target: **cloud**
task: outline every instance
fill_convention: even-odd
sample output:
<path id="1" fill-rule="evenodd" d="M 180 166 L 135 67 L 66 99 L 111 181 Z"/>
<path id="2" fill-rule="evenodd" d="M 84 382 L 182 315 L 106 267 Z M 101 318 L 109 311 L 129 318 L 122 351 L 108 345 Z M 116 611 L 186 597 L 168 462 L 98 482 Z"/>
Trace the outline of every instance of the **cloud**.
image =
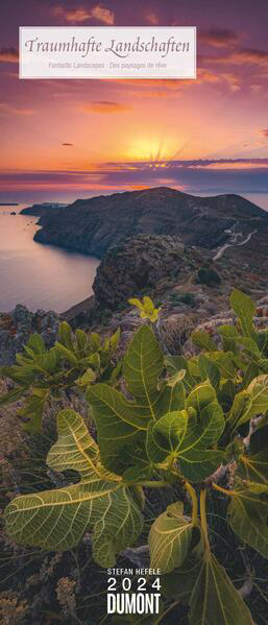
<path id="1" fill-rule="evenodd" d="M 249 86 L 250 90 L 253 94 L 258 96 L 262 93 L 263 89 L 263 85 L 259 84 L 252 83 L 254 84 L 250 85 Z"/>
<path id="2" fill-rule="evenodd" d="M 198 76 L 196 82 L 201 84 L 206 83 L 222 83 L 226 86 L 226 82 L 229 88 L 232 92 L 238 91 L 240 89 L 241 77 L 235 74 L 226 72 L 227 73 L 221 73 L 219 72 L 215 73 L 209 70 L 202 68 L 198 68 Z"/>
<path id="3" fill-rule="evenodd" d="M 237 50 L 232 53 L 230 58 L 230 62 L 236 64 L 254 64 L 263 67 L 268 67 L 268 52 L 263 50 L 251 48 L 244 48 Z"/>
<path id="4" fill-rule="evenodd" d="M 114 12 L 110 10 L 99 5 L 97 5 L 92 9 L 91 14 L 92 18 L 93 18 L 98 21 L 100 21 L 106 24 L 107 25 L 112 25 L 114 24 L 115 16 Z"/>
<path id="5" fill-rule="evenodd" d="M 263 50 L 252 48 L 240 48 L 226 54 L 219 55 L 214 57 L 201 57 L 202 61 L 224 64 L 247 65 L 256 65 L 264 68 L 268 67 L 268 52 Z"/>
<path id="6" fill-rule="evenodd" d="M 94 101 L 89 104 L 83 107 L 83 111 L 87 113 L 94 112 L 105 114 L 117 113 L 129 111 L 131 108 L 130 106 L 123 103 L 118 102 L 114 101 L 109 101 L 103 100 L 105 101 Z"/>
<path id="7" fill-rule="evenodd" d="M 147 161 L 139 161 L 108 163 L 101 165 L 101 170 L 112 170 L 112 168 L 125 170 L 129 169 L 133 170 L 133 168 L 141 171 L 142 170 L 155 165 L 157 167 L 161 166 L 164 167 L 170 171 L 173 169 L 200 169 L 204 168 L 209 169 L 229 169 L 231 166 L 233 169 L 264 168 L 268 169 L 268 158 L 238 158 L 234 159 L 230 158 L 220 159 L 200 159 L 184 160 L 186 159 L 165 161 L 161 163 L 157 162 L 153 163 L 153 162 L 148 163 Z"/>
<path id="8" fill-rule="evenodd" d="M 26 108 L 21 108 L 11 105 L 7 103 L 0 103 L 0 115 L 10 115 L 8 114 L 14 115 L 12 114 L 19 115 L 25 115 L 25 116 L 34 114 L 34 110 Z"/>
<path id="9" fill-rule="evenodd" d="M 107 25 L 114 25 L 115 15 L 113 11 L 98 4 L 91 9 L 88 10 L 82 7 L 72 10 L 66 10 L 63 6 L 58 6 L 54 7 L 53 12 L 55 16 L 66 20 L 67 22 L 80 23 L 87 21 L 94 20 L 103 23 Z"/>
<path id="10" fill-rule="evenodd" d="M 218 71 L 198 66 L 197 79 L 193 80 L 151 79 L 145 79 L 141 81 L 133 80 L 124 80 L 114 79 L 112 83 L 118 83 L 124 91 L 124 95 L 133 96 L 136 98 L 170 98 L 179 97 L 183 94 L 184 90 L 194 89 L 199 86 L 206 85 L 210 87 L 223 87 L 226 91 L 226 85 L 231 92 L 239 91 L 242 80 L 241 76 L 227 71 Z"/>
<path id="11" fill-rule="evenodd" d="M 159 20 L 157 16 L 154 12 L 148 12 L 145 16 L 146 21 L 150 24 L 153 25 L 157 25 L 159 24 Z"/>
<path id="12" fill-rule="evenodd" d="M 268 138 L 268 129 L 263 129 L 259 131 L 262 136 L 266 138 Z"/>
<path id="13" fill-rule="evenodd" d="M 84 190 L 93 190 L 97 192 L 104 190 L 123 190 L 145 186 L 146 187 L 158 186 L 163 183 L 169 186 L 182 189 L 191 193 L 241 193 L 268 192 L 268 158 L 265 159 L 241 159 L 197 160 L 187 161 L 179 160 L 162 163 L 135 162 L 131 163 L 107 163 L 100 166 L 96 166 L 89 170 L 62 170 L 20 171 L 12 170 L 0 172 L 0 190 L 26 190 L 37 189 L 41 191 L 50 190 L 72 190 L 80 195 Z"/>
<path id="14" fill-rule="evenodd" d="M 238 44 L 239 40 L 239 36 L 235 31 L 227 29 L 217 28 L 212 28 L 208 30 L 201 30 L 198 37 L 201 42 L 211 46 L 219 48 L 224 47 L 232 47 Z"/>
<path id="15" fill-rule="evenodd" d="M 65 142 L 60 145 L 64 146 L 72 147 L 75 145 L 72 143 Z"/>
<path id="16" fill-rule="evenodd" d="M 8 48 L 6 47 L 2 47 L 4 48 L 0 48 L 0 62 L 18 63 L 19 59 L 19 55 L 17 49 L 13 47 Z"/>
<path id="17" fill-rule="evenodd" d="M 202 68 L 198 68 L 196 83 L 202 83 L 206 82 L 211 83 L 216 83 L 220 82 L 220 78 L 219 74 L 217 74 L 209 70 Z"/>
<path id="18" fill-rule="evenodd" d="M 240 82 L 241 84 L 240 76 L 238 76 L 232 73 L 224 73 L 222 74 L 221 75 L 221 79 L 227 83 L 230 89 L 230 91 L 235 92 L 240 90 Z"/>
<path id="19" fill-rule="evenodd" d="M 195 81 L 187 81 L 172 79 L 145 79 L 141 80 L 129 79 L 112 79 L 104 81 L 107 83 L 110 82 L 111 84 L 116 85 L 121 88 L 123 97 L 128 96 L 139 98 L 164 98 L 173 97 L 175 91 L 175 94 L 180 93 L 182 89 L 182 85 L 190 86 L 190 82 L 194 83 Z"/>

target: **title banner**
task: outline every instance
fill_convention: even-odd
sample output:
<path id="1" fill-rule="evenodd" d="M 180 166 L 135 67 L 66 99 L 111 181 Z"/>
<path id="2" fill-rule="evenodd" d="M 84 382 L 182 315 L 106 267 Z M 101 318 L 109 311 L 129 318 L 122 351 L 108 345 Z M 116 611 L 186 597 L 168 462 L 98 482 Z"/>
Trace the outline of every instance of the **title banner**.
<path id="1" fill-rule="evenodd" d="M 196 79 L 196 27 L 20 27 L 20 79 L 113 79 Z"/>

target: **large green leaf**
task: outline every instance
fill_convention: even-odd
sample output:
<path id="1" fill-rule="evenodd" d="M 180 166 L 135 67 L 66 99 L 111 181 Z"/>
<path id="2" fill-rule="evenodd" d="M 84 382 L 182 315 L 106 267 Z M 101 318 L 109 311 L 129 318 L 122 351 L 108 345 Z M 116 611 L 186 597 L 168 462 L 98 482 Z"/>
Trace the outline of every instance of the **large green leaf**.
<path id="1" fill-rule="evenodd" d="M 224 351 L 236 352 L 236 347 L 239 346 L 243 347 L 247 352 L 256 356 L 261 357 L 261 352 L 256 341 L 250 336 L 240 336 L 240 335 L 236 327 L 234 326 L 223 325 L 218 328 L 218 333 L 222 336 L 223 342 Z"/>
<path id="2" fill-rule="evenodd" d="M 199 363 L 200 371 L 202 375 L 202 379 L 205 380 L 209 379 L 210 382 L 213 387 L 217 390 L 219 386 L 220 378 L 220 372 L 216 364 L 209 358 L 206 355 L 202 354 L 199 357 Z"/>
<path id="3" fill-rule="evenodd" d="M 231 325 L 222 325 L 217 328 L 218 333 L 219 333 L 222 338 L 222 344 L 224 352 L 229 352 L 227 351 L 235 352 L 236 346 L 236 339 L 240 336 L 236 327 Z"/>
<path id="4" fill-rule="evenodd" d="M 138 331 L 129 345 L 126 356 L 124 360 L 123 371 L 128 389 L 134 398 L 139 398 L 139 403 L 147 408 L 154 421 L 157 417 L 157 403 L 159 399 L 159 391 L 157 387 L 159 378 L 163 370 L 164 364 L 164 359 L 162 351 L 151 328 L 144 324 Z"/>
<path id="5" fill-rule="evenodd" d="M 231 380 L 235 379 L 236 375 L 237 368 L 234 363 L 234 353 L 227 351 L 229 352 L 214 352 L 207 355 L 209 359 L 213 362 L 218 369 L 222 379 L 225 380 Z"/>
<path id="6" fill-rule="evenodd" d="M 60 323 L 60 324 L 58 332 L 59 342 L 69 350 L 74 353 L 74 346 L 72 337 L 72 333 L 70 325 L 65 321 L 64 321 Z"/>
<path id="7" fill-rule="evenodd" d="M 207 405 L 202 408 L 198 417 L 188 416 L 187 411 L 179 411 L 167 414 L 150 427 L 147 442 L 147 453 L 153 462 L 162 462 L 167 456 L 171 455 L 178 459 L 182 473 L 189 481 L 201 481 L 214 472 L 223 459 L 223 454 L 220 450 L 210 449 L 219 439 L 225 427 L 225 423 L 222 411 L 219 405 L 215 402 Z"/>
<path id="8" fill-rule="evenodd" d="M 160 378 L 164 370 L 164 356 L 153 331 L 149 326 L 145 325 L 137 331 L 128 348 L 127 353 L 124 359 L 123 372 L 127 385 L 128 390 L 133 396 L 138 405 L 142 415 L 145 414 L 151 419 L 156 420 L 166 412 L 171 410 L 184 408 L 185 400 L 185 392 L 183 383 L 179 381 L 175 384 L 169 385 L 169 379 L 165 382 Z"/>
<path id="9" fill-rule="evenodd" d="M 183 515 L 183 504 L 179 502 L 168 506 L 167 510 L 158 517 L 154 522 L 151 527 L 149 535 L 149 546 L 151 562 L 151 568 L 160 568 L 161 574 L 170 573 L 174 569 L 182 565 L 188 553 L 190 547 L 192 536 L 193 526 L 191 522 L 186 520 Z"/>
<path id="10" fill-rule="evenodd" d="M 245 423 L 255 416 L 265 414 L 268 409 L 268 375 L 260 375 L 252 380 L 246 390 L 236 395 L 233 406 L 228 417 L 234 426 L 238 427 L 244 423 Z"/>
<path id="11" fill-rule="evenodd" d="M 186 404 L 187 407 L 192 407 L 196 410 L 199 411 L 216 400 L 216 392 L 208 379 L 195 387 L 188 396 Z"/>
<path id="12" fill-rule="evenodd" d="M 237 425 L 243 417 L 243 416 L 247 411 L 250 404 L 250 397 L 246 391 L 241 391 L 234 396 L 233 402 L 230 410 L 227 417 L 227 422 L 229 422 L 234 429 Z"/>
<path id="13" fill-rule="evenodd" d="M 27 397 L 24 408 L 20 409 L 18 412 L 21 416 L 28 419 L 28 422 L 24 426 L 25 430 L 31 433 L 39 433 L 41 432 L 43 412 L 49 397 L 49 390 L 45 389 L 33 389 L 33 394 L 29 397 Z"/>
<path id="14" fill-rule="evenodd" d="M 147 441 L 147 455 L 150 460 L 155 463 L 160 463 L 164 461 L 167 456 L 172 455 L 174 458 L 178 456 L 181 443 L 185 437 L 188 424 L 188 414 L 186 410 L 181 411 L 176 411 L 168 413 L 158 420 L 156 424 L 151 422 L 148 430 Z"/>
<path id="15" fill-rule="evenodd" d="M 34 334 L 31 334 L 25 347 L 25 350 L 27 346 L 27 348 L 32 351 L 33 354 L 43 354 L 45 351 L 45 346 L 43 338 L 40 334 L 32 333 Z"/>
<path id="16" fill-rule="evenodd" d="M 250 450 L 248 454 L 243 454 L 240 458 L 240 463 L 238 467 L 237 474 L 248 481 L 256 482 L 268 486 L 268 426 L 256 430 L 250 437 Z"/>
<path id="17" fill-rule="evenodd" d="M 209 352 L 209 350 L 213 352 L 217 350 L 217 346 L 214 341 L 208 333 L 202 330 L 197 330 L 192 333 L 191 338 L 194 344 L 198 346 L 199 348 L 204 349 Z"/>
<path id="18" fill-rule="evenodd" d="M 100 446 L 101 458 L 105 466 L 111 470 L 123 472 L 127 467 L 122 456 L 122 449 L 130 445 L 133 447 L 140 439 L 143 431 L 146 437 L 149 418 L 147 409 L 133 402 L 128 402 L 122 393 L 105 384 L 98 384 L 87 389 L 86 397 L 93 409 L 93 414 L 98 430 L 98 442 Z"/>
<path id="19" fill-rule="evenodd" d="M 55 349 L 64 357 L 66 361 L 70 363 L 74 367 L 78 365 L 78 361 L 77 357 L 74 352 L 58 341 L 56 341 L 55 345 Z"/>
<path id="20" fill-rule="evenodd" d="M 189 619 L 190 625 L 251 625 L 252 622 L 249 610 L 240 595 L 237 591 L 223 568 L 212 554 L 206 554 L 194 585 L 190 601 L 190 610 Z"/>
<path id="21" fill-rule="evenodd" d="M 166 597 L 179 600 L 183 603 L 189 604 L 192 591 L 201 567 L 202 565 L 202 560 L 195 558 L 191 552 L 190 552 L 181 566 L 175 569 L 170 573 L 161 575 L 161 591 Z"/>
<path id="22" fill-rule="evenodd" d="M 268 486 L 252 483 L 248 483 L 248 487 L 241 484 L 236 487 L 230 503 L 228 507 L 228 513 L 231 526 L 233 530 L 242 540 L 261 553 L 264 557 L 268 558 L 268 529 L 267 525 L 268 513 Z"/>
<path id="23" fill-rule="evenodd" d="M 233 310 L 239 319 L 240 320 L 243 333 L 244 336 L 249 337 L 254 337 L 255 331 L 254 333 L 253 318 L 256 308 L 255 304 L 252 301 L 247 295 L 240 291 L 234 288 L 230 297 L 230 303 Z"/>
<path id="24" fill-rule="evenodd" d="M 51 550 L 68 550 L 79 543 L 85 531 L 93 531 L 93 550 L 96 561 L 105 568 L 115 564 L 117 552 L 133 544 L 141 532 L 142 526 L 142 517 L 140 511 L 129 490 L 118 476 L 109 473 L 100 465 L 98 447 L 90 435 L 81 417 L 72 410 L 63 410 L 58 415 L 57 421 L 59 438 L 48 454 L 47 463 L 53 470 L 62 471 L 69 469 L 77 471 L 81 477 L 80 482 L 60 489 L 49 490 L 15 498 L 7 507 L 5 513 L 6 529 L 10 537 L 18 543 L 36 546 Z"/>
<path id="25" fill-rule="evenodd" d="M 164 365 L 162 352 L 152 331 L 148 326 L 143 326 L 137 333 L 129 346 L 127 355 L 124 362 L 124 373 L 128 388 L 134 399 L 128 401 L 123 394 L 105 384 L 99 384 L 87 389 L 86 397 L 93 409 L 93 416 L 97 426 L 101 457 L 102 462 L 109 469 L 121 473 L 130 467 L 129 447 L 133 457 L 133 463 L 135 463 L 134 446 L 145 440 L 149 422 L 154 421 L 170 410 L 183 408 L 185 403 L 185 390 L 182 382 L 178 382 L 173 386 L 168 386 L 168 381 L 159 380 L 160 375 L 163 371 Z M 125 451 L 128 459 L 126 463 Z"/>

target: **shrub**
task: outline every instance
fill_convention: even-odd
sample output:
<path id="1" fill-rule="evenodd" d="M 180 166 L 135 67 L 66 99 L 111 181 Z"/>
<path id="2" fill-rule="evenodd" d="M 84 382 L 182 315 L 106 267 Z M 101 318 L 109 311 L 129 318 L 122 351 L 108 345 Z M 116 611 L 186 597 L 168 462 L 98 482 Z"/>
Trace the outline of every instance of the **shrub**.
<path id="1" fill-rule="evenodd" d="M 91 531 L 94 558 L 101 567 L 113 567 L 118 553 L 137 542 L 143 527 L 144 489 L 166 489 L 169 485 L 180 484 L 191 500 L 191 514 L 186 514 L 182 500 L 170 504 L 152 523 L 148 538 L 152 568 L 160 568 L 162 572 L 162 588 L 165 595 L 189 606 L 189 624 L 252 625 L 249 609 L 214 553 L 210 538 L 206 502 L 214 503 L 215 495 L 226 497 L 228 522 L 235 536 L 268 559 L 268 445 L 267 441 L 268 381 L 268 331 L 257 332 L 253 323 L 255 306 L 245 294 L 235 290 L 231 297 L 231 305 L 237 317 L 237 327 L 221 326 L 222 349 L 218 349 L 209 335 L 201 331 L 193 333 L 193 340 L 201 349 L 200 355 L 187 359 L 182 356 L 164 356 L 151 326 L 146 324 L 139 328 L 128 348 L 123 365 L 125 394 L 102 382 L 87 386 L 86 395 L 97 429 L 97 443 L 88 431 L 80 415 L 70 409 L 60 411 L 57 418 L 58 439 L 48 452 L 47 463 L 51 470 L 61 472 L 71 469 L 79 473 L 79 482 L 59 488 L 17 497 L 7 506 L 5 513 L 6 529 L 10 537 L 17 542 L 52 550 L 71 549 L 80 542 L 86 530 Z M 224 487 L 219 483 L 224 476 L 228 478 Z M 155 320 L 151 304 L 148 316 Z M 140 308 L 144 312 L 144 302 Z"/>
<path id="2" fill-rule="evenodd" d="M 194 294 L 189 292 L 185 292 L 187 293 L 172 293 L 170 296 L 170 300 L 171 300 L 173 304 L 181 304 L 181 303 L 191 307 L 194 307 L 196 302 Z"/>
<path id="3" fill-rule="evenodd" d="M 199 269 L 198 272 L 198 282 L 205 285 L 210 286 L 212 287 L 220 284 L 221 283 L 221 279 L 218 273 L 213 269 L 211 269 L 203 267 L 203 268 Z"/>
<path id="4" fill-rule="evenodd" d="M 26 396 L 24 408 L 19 410 L 19 414 L 26 422 L 25 429 L 32 433 L 41 432 L 43 411 L 51 402 L 55 402 L 60 400 L 73 390 L 82 393 L 87 386 L 99 379 L 105 379 L 106 382 L 111 383 L 115 381 L 121 366 L 120 361 L 116 366 L 112 359 L 121 338 L 119 329 L 113 336 L 102 341 L 101 336 L 96 333 L 87 334 L 82 329 L 77 329 L 73 337 L 70 325 L 66 322 L 61 322 L 59 329 L 58 340 L 52 348 L 46 350 L 42 336 L 36 334 L 32 334 L 26 345 L 22 354 L 17 354 L 15 365 L 2 367 L 0 372 L 13 382 L 13 389 L 0 398 L 0 406 L 15 402 Z"/>

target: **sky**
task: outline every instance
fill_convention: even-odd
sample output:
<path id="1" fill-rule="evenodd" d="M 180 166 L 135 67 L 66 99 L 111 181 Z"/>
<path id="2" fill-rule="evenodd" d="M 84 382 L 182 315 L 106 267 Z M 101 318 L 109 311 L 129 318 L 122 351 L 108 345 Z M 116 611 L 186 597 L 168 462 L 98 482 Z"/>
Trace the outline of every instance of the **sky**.
<path id="1" fill-rule="evenodd" d="M 165 185 L 193 194 L 242 193 L 268 193 L 268 57 L 267 40 L 268 0 L 235 0 L 224 2 L 220 0 L 102 0 L 55 0 L 0 0 L 0 201 L 71 201 L 75 198 Z M 197 80 L 20 80 L 18 76 L 18 28 L 23 25 L 32 26 L 87 26 L 136 25 L 197 26 Z"/>

